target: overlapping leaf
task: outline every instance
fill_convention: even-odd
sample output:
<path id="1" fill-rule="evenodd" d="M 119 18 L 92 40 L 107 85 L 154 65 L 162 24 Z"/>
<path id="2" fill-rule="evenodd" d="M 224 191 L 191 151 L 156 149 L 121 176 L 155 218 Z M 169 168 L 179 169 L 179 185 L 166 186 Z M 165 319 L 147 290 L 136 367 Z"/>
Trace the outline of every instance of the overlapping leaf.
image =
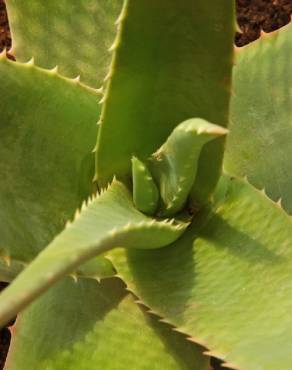
<path id="1" fill-rule="evenodd" d="M 256 42 L 238 51 L 236 66 L 234 70 L 234 95 L 231 101 L 231 122 L 230 133 L 227 143 L 227 150 L 224 164 L 227 172 L 243 177 L 247 176 L 250 182 L 260 189 L 264 188 L 269 197 L 276 201 L 281 199 L 282 205 L 288 213 L 292 215 L 292 173 L 291 169 L 292 147 L 292 101 L 291 97 L 292 81 L 292 71 L 291 67 L 292 55 L 292 28 L 291 24 L 271 34 L 265 34 Z"/>
<path id="2" fill-rule="evenodd" d="M 191 1 L 163 0 L 158 1 L 140 0 L 127 0 L 118 21 L 118 35 L 113 45 L 114 57 L 107 77 L 108 85 L 103 100 L 104 104 L 96 156 L 98 182 L 102 185 L 111 180 L 114 173 L 118 178 L 129 180 L 131 173 L 131 158 L 135 154 L 140 160 L 144 160 L 162 145 L 175 126 L 187 119 L 194 117 L 199 117 L 223 126 L 227 126 L 232 61 L 233 39 L 233 2 L 228 0 L 220 0 L 212 3 L 212 7 L 204 0 Z M 220 174 L 223 146 L 222 140 L 218 143 L 207 145 L 202 156 L 202 161 L 199 165 L 200 181 L 195 184 L 195 193 L 205 200 L 215 185 Z"/>
<path id="3" fill-rule="evenodd" d="M 62 230 L 67 220 L 72 217 L 76 209 L 91 192 L 94 167 L 94 160 L 92 152 L 97 132 L 96 123 L 99 113 L 97 102 L 99 95 L 96 91 L 85 87 L 76 82 L 62 78 L 55 73 L 39 69 L 30 64 L 23 65 L 5 60 L 3 54 L 0 63 L 1 84 L 0 89 L 1 96 L 0 107 L 0 173 L 1 177 L 0 188 L 0 256 L 9 264 L 10 259 L 29 263 L 52 239 L 56 234 Z"/>
<path id="4" fill-rule="evenodd" d="M 25 1 L 21 0 L 6 0 L 13 41 L 13 53 L 19 61 L 25 62 L 34 57 L 37 65 L 49 69 L 58 65 L 60 73 L 71 78 L 80 75 L 83 82 L 91 86 L 100 87 L 110 62 L 110 56 L 107 50 L 114 39 L 116 30 L 114 24 L 122 5 L 122 0 L 61 0 L 52 0 L 48 1 L 38 0 Z"/>
<path id="5" fill-rule="evenodd" d="M 44 370 L 76 370 L 105 369 L 109 370 L 128 369 L 207 370 L 208 366 L 207 357 L 202 356 L 202 350 L 186 340 L 184 336 L 175 332 L 168 326 L 158 322 L 158 319 L 146 313 L 144 309 L 136 305 L 133 297 L 126 292 L 122 283 L 116 279 L 105 280 L 101 284 L 91 281 L 82 281 L 77 284 L 67 279 L 59 283 L 35 303 L 17 319 L 16 325 L 12 330 L 12 343 L 6 366 L 7 370 L 29 370 L 33 369 Z"/>
<path id="6" fill-rule="evenodd" d="M 284 211 L 270 201 L 264 194 L 237 180 L 231 180 L 224 197 L 217 205 L 217 209 L 200 216 L 182 238 L 171 246 L 163 249 L 152 251 L 130 251 L 118 250 L 111 252 L 111 257 L 120 275 L 134 292 L 152 309 L 184 332 L 192 336 L 194 340 L 207 346 L 213 355 L 220 357 L 236 368 L 248 370 L 291 370 L 292 315 L 292 225 L 291 220 Z"/>
<path id="7" fill-rule="evenodd" d="M 228 131 L 224 128 L 201 119 L 192 118 L 181 123 L 175 128 L 166 141 L 150 158 L 149 163 L 154 176 L 159 187 L 161 201 L 159 213 L 169 217 L 182 210 L 185 205 L 190 192 L 196 179 L 197 175 L 199 161 L 205 146 L 208 142 L 214 140 L 223 135 L 226 135 Z M 194 195 L 194 201 L 198 198 Z M 209 162 L 206 162 L 207 167 Z"/>
<path id="8" fill-rule="evenodd" d="M 89 201 L 88 205 L 84 205 L 80 214 L 76 214 L 75 220 L 64 229 L 13 282 L 0 296 L 0 325 L 4 324 L 39 295 L 47 289 L 63 276 L 91 258 L 117 246 L 121 246 L 129 248 L 158 248 L 169 244 L 176 240 L 184 231 L 187 225 L 186 223 L 166 220 L 162 221 L 152 219 L 137 211 L 132 202 L 132 198 L 126 187 L 121 183 L 115 181 L 108 189 L 99 196 Z"/>

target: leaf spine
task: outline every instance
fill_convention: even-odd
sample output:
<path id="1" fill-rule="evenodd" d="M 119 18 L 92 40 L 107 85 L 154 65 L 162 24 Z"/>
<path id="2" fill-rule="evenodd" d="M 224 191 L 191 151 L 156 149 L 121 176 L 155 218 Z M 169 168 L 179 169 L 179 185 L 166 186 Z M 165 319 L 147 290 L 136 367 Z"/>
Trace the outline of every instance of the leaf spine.
<path id="1" fill-rule="evenodd" d="M 102 95 L 104 96 L 99 100 L 98 104 L 100 105 L 104 104 L 104 103 L 106 99 L 106 95 Z"/>
<path id="2" fill-rule="evenodd" d="M 29 61 L 25 63 L 27 66 L 34 66 L 35 65 L 35 61 L 33 56 Z"/>

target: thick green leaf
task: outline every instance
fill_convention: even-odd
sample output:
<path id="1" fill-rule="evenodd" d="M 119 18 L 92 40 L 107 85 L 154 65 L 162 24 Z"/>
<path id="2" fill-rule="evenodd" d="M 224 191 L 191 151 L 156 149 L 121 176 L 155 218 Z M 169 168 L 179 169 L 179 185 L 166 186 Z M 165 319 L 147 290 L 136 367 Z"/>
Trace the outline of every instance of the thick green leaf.
<path id="1" fill-rule="evenodd" d="M 153 178 L 151 173 L 146 164 L 140 161 L 140 160 L 133 156 L 132 159 L 132 171 L 133 193 L 133 200 L 135 205 L 137 209 L 146 214 L 153 215 L 158 207 L 159 195 L 158 189 Z"/>
<path id="2" fill-rule="evenodd" d="M 292 149 L 292 107 L 291 100 L 292 78 L 292 28 L 290 24 L 280 30 L 270 34 L 266 34 L 257 41 L 238 51 L 236 68 L 234 70 L 234 84 L 235 94 L 232 98 L 231 105 L 231 132 L 227 142 L 227 152 L 224 165 L 227 172 L 242 177 L 247 176 L 249 181 L 259 189 L 264 189 L 269 197 L 276 201 L 280 199 L 283 207 L 288 213 L 292 214 L 292 173 L 291 169 Z"/>
<path id="3" fill-rule="evenodd" d="M 145 312 L 143 308 L 135 304 L 133 297 L 126 292 L 122 283 L 116 279 L 105 280 L 100 284 L 90 281 L 83 281 L 77 284 L 67 279 L 59 283 L 50 291 L 36 302 L 17 319 L 16 325 L 12 330 L 12 342 L 6 366 L 6 370 L 29 370 L 33 369 L 42 370 L 81 370 L 104 369 L 108 370 L 127 369 L 143 370 L 147 369 L 168 370 L 208 370 L 208 360 L 206 356 L 202 356 L 202 349 L 186 340 L 184 336 L 175 332 L 168 326 L 158 322 L 157 318 Z"/>
<path id="4" fill-rule="evenodd" d="M 159 187 L 161 202 L 159 211 L 159 215 L 167 216 L 171 216 L 182 210 L 186 202 L 193 185 L 196 180 L 199 160 L 205 145 L 210 141 L 227 134 L 227 130 L 217 125 L 212 124 L 204 120 L 193 118 L 179 124 L 170 135 L 165 143 L 150 157 L 150 168 Z"/>
<path id="5" fill-rule="evenodd" d="M 144 160 L 162 145 L 175 126 L 187 119 L 194 117 L 199 117 L 223 126 L 227 126 L 233 43 L 233 0 L 219 0 L 211 4 L 204 0 L 191 1 L 187 0 L 127 0 L 118 22 L 118 36 L 112 48 L 114 56 L 108 76 L 108 85 L 102 101 L 104 102 L 97 148 L 96 162 L 97 179 L 101 185 L 106 184 L 115 175 L 124 180 L 129 180 L 131 173 L 131 159 L 133 155 L 137 156 L 140 160 Z M 223 140 L 219 143 L 207 145 L 202 157 L 203 166 L 199 165 L 200 178 L 204 185 L 204 199 L 208 196 L 216 183 L 220 173 L 223 147 Z M 195 185 L 197 190 L 202 188 L 200 183 Z"/>
<path id="6" fill-rule="evenodd" d="M 96 103 L 99 96 L 95 91 L 73 81 L 61 77 L 54 73 L 39 69 L 30 64 L 23 65 L 0 58 L 1 93 L 0 110 L 0 173 L 1 177 L 0 188 L 0 256 L 8 261 L 14 261 L 30 262 L 53 237 L 64 228 L 65 222 L 72 217 L 76 209 L 92 190 L 92 182 L 94 167 L 94 160 L 92 152 L 97 132 L 96 123 L 99 113 L 99 109 Z M 94 277 L 98 273 L 100 278 L 112 272 L 112 267 L 105 271 L 105 266 L 109 262 L 98 260 L 100 269 L 95 271 Z M 11 266 L 10 279 L 15 271 Z"/>
<path id="7" fill-rule="evenodd" d="M 151 251 L 126 251 L 119 249 L 110 253 L 111 257 L 118 271 L 129 287 L 153 310 L 184 332 L 192 336 L 194 340 L 206 346 L 212 353 L 238 368 L 248 370 L 291 370 L 292 314 L 292 223 L 287 214 L 263 194 L 250 186 L 234 179 L 228 187 L 223 201 L 217 203 L 217 209 L 198 218 L 181 239 L 168 248 Z"/>
<path id="8" fill-rule="evenodd" d="M 103 278 L 111 277 L 115 275 L 115 271 L 113 266 L 111 262 L 107 259 L 102 257 L 96 257 L 79 266 L 75 271 L 69 274 L 76 282 L 79 278 L 92 279 L 99 281 Z M 27 267 L 27 263 L 19 262 L 16 260 L 5 260 L 0 258 L 0 281 L 9 282 L 13 281 L 18 274 L 26 267 Z"/>
<path id="9" fill-rule="evenodd" d="M 76 82 L 62 78 L 55 73 L 39 69 L 30 64 L 24 65 L 0 58 L 0 92 L 1 96 L 0 107 L 0 173 L 1 177 L 0 188 L 0 255 L 23 261 L 29 261 L 62 230 L 67 220 L 72 217 L 76 209 L 92 190 L 92 180 L 94 167 L 92 151 L 97 133 L 96 124 L 99 112 L 96 102 L 99 95 L 93 90 L 85 87 Z"/>
<path id="10" fill-rule="evenodd" d="M 91 258 L 115 247 L 121 246 L 129 248 L 158 248 L 169 244 L 176 240 L 184 231 L 187 224 L 180 222 L 164 220 L 160 221 L 150 218 L 136 210 L 132 202 L 132 198 L 125 186 L 115 180 L 108 189 L 99 196 L 89 201 L 88 205 L 83 205 L 81 213 L 77 212 L 73 223 L 68 225 L 36 258 L 14 281 L 0 296 L 0 326 L 6 322 L 63 276 Z"/>
<path id="11" fill-rule="evenodd" d="M 13 53 L 19 61 L 25 62 L 34 57 L 37 65 L 46 68 L 53 68 L 58 65 L 60 74 L 73 78 L 80 75 L 83 82 L 91 86 L 99 87 L 110 63 L 110 56 L 107 50 L 110 46 L 115 36 L 115 30 L 114 22 L 122 6 L 122 0 L 61 0 L 52 0 L 48 1 L 38 0 L 25 1 L 21 0 L 6 0 L 13 41 Z"/>

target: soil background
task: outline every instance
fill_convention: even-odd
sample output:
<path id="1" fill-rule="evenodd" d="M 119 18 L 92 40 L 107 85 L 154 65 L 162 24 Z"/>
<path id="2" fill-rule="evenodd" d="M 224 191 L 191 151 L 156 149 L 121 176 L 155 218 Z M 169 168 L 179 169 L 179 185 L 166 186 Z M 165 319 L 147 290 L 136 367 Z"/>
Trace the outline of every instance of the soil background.
<path id="1" fill-rule="evenodd" d="M 240 29 L 236 32 L 234 42 L 239 48 L 260 37 L 261 30 L 268 32 L 273 31 L 281 27 L 290 22 L 292 10 L 292 0 L 236 0 L 237 23 Z M 12 44 L 5 4 L 4 0 L 0 0 L 0 52 L 4 49 L 9 50 Z M 3 370 L 6 355 L 10 341 L 10 331 L 5 327 L 0 333 L 0 370 Z M 216 359 L 212 359 L 212 370 L 220 370 L 224 369 L 221 365 L 220 361 Z M 4 288 L 5 284 L 0 282 L 0 290 Z M 8 57 L 14 59 L 8 52 Z"/>

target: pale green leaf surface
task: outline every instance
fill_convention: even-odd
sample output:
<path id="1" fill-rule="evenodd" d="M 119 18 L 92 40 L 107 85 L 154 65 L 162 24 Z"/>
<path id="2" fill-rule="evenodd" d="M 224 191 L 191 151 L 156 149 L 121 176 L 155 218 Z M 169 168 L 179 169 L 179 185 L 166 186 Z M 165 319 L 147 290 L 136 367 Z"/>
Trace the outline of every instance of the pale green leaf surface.
<path id="1" fill-rule="evenodd" d="M 24 262 L 30 262 L 52 239 L 56 234 L 62 230 L 67 220 L 72 217 L 76 209 L 92 191 L 92 182 L 94 167 L 94 160 L 92 152 L 97 132 L 96 123 L 99 113 L 99 109 L 96 103 L 99 95 L 95 91 L 70 80 L 62 78 L 56 74 L 32 66 L 16 63 L 0 58 L 0 95 L 0 177 L 0 255 Z"/>
<path id="2" fill-rule="evenodd" d="M 176 240 L 184 231 L 187 224 L 174 221 L 159 221 L 148 217 L 136 210 L 133 204 L 131 195 L 122 183 L 114 181 L 109 188 L 100 195 L 90 200 L 86 206 L 85 202 L 80 213 L 76 213 L 74 222 L 69 224 L 33 261 L 14 281 L 9 287 L 4 290 L 0 296 L 0 326 L 5 323 L 64 275 L 71 272 L 84 262 L 112 248 L 121 246 L 129 248 L 158 248 L 169 244 Z"/>
<path id="3" fill-rule="evenodd" d="M 175 332 L 167 325 L 158 322 L 158 318 L 146 313 L 144 309 L 136 304 L 133 297 L 125 291 L 123 284 L 117 279 L 104 280 L 101 284 L 91 281 L 82 281 L 76 284 L 67 279 L 60 282 L 36 302 L 17 319 L 16 325 L 12 330 L 12 343 L 6 366 L 7 370 L 29 370 L 33 369 L 42 370 L 90 370 L 95 369 L 118 370 L 150 370 L 207 370 L 208 366 L 207 357 L 202 355 L 202 349 L 186 340 L 184 336 Z"/>
<path id="4" fill-rule="evenodd" d="M 46 68 L 53 68 L 57 65 L 61 74 L 72 78 L 80 75 L 82 82 L 94 87 L 100 87 L 110 63 L 110 56 L 107 50 L 110 46 L 115 36 L 116 30 L 114 23 L 122 5 L 122 0 L 51 0 L 47 1 L 39 0 L 6 0 L 13 42 L 13 48 L 12 52 L 19 61 L 26 62 L 33 56 L 37 65 Z"/>
<path id="5" fill-rule="evenodd" d="M 217 208 L 208 215 L 197 219 L 181 239 L 169 247 L 152 251 L 126 251 L 119 249 L 112 251 L 110 256 L 121 277 L 146 305 L 198 342 L 208 347 L 213 355 L 220 357 L 237 368 L 248 370 L 291 370 L 292 314 L 292 223 L 287 214 L 263 194 L 238 180 L 233 180 L 228 187 L 223 201 L 217 203 Z"/>
<path id="6" fill-rule="evenodd" d="M 234 95 L 231 101 L 231 121 L 230 134 L 227 141 L 227 149 L 224 164 L 226 172 L 242 177 L 247 176 L 250 182 L 259 189 L 264 189 L 269 197 L 276 201 L 280 199 L 283 207 L 288 213 L 292 215 L 292 173 L 291 168 L 292 146 L 292 28 L 290 24 L 277 31 L 263 36 L 255 42 L 238 51 L 236 66 L 234 70 Z"/>
<path id="7" fill-rule="evenodd" d="M 113 45 L 114 57 L 108 76 L 108 84 L 103 100 L 103 111 L 100 122 L 101 127 L 97 144 L 96 164 L 97 178 L 101 185 L 106 184 L 114 175 L 126 181 L 131 177 L 131 159 L 134 154 L 141 160 L 145 160 L 162 145 L 175 126 L 187 119 L 194 117 L 199 117 L 223 126 L 227 126 L 232 60 L 234 24 L 233 15 L 233 2 L 229 0 L 219 0 L 210 4 L 204 0 L 191 1 L 187 0 L 127 0 L 118 22 L 118 37 Z M 223 139 L 219 143 L 207 145 L 202 157 L 203 166 L 199 164 L 200 179 L 204 184 L 204 199 L 208 196 L 215 185 L 221 170 Z M 197 190 L 202 188 L 200 184 L 195 184 Z M 204 166 L 207 160 L 208 167 Z"/>

